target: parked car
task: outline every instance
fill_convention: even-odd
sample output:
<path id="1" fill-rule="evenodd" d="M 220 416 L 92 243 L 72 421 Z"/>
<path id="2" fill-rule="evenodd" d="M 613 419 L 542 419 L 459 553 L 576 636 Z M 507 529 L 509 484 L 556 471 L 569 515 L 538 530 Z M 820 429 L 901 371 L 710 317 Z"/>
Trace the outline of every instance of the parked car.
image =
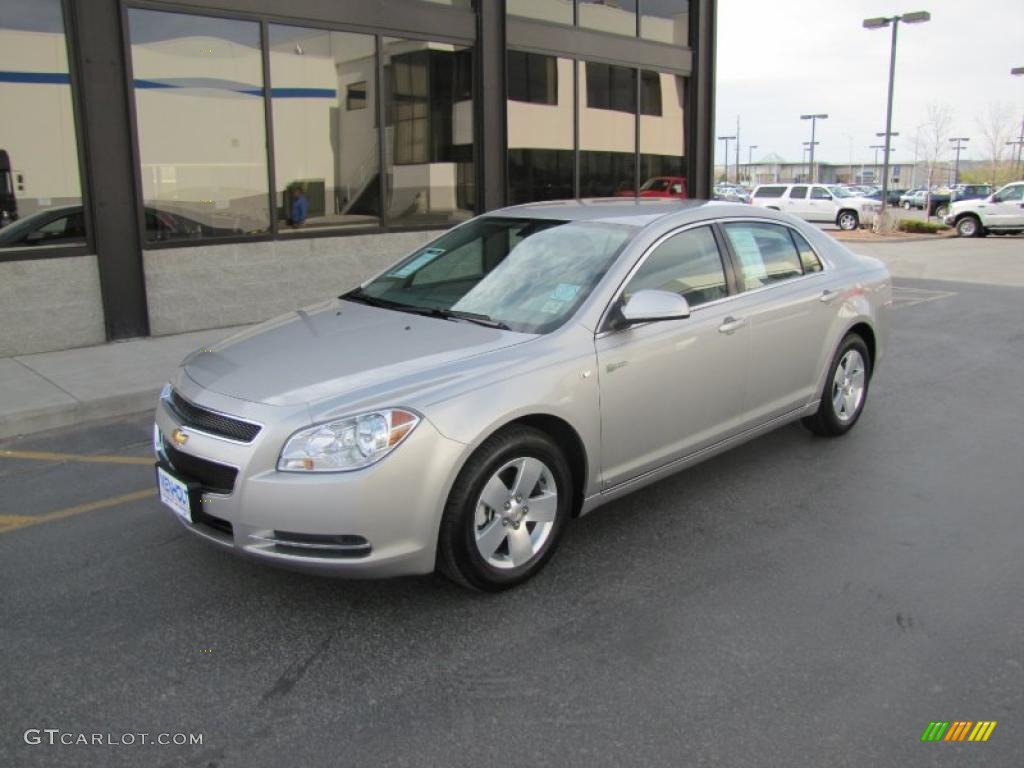
<path id="1" fill-rule="evenodd" d="M 637 194 L 630 189 L 619 190 L 615 195 L 621 197 L 664 198 L 687 199 L 687 192 L 686 179 L 683 177 L 662 176 L 649 178 L 641 185 Z"/>
<path id="2" fill-rule="evenodd" d="M 922 187 L 917 187 L 906 191 L 899 196 L 899 205 L 908 210 L 915 206 L 912 202 L 913 198 L 920 193 L 926 193 L 928 188 Z"/>
<path id="3" fill-rule="evenodd" d="M 900 202 L 901 197 L 905 190 L 891 189 L 887 191 L 887 203 L 891 206 L 898 206 Z M 878 189 L 863 195 L 868 198 L 880 202 L 882 198 L 882 193 L 881 189 Z"/>
<path id="4" fill-rule="evenodd" d="M 948 225 L 955 227 L 958 235 L 964 237 L 982 237 L 988 234 L 1019 234 L 1024 231 L 1024 180 L 1008 184 L 986 198 L 961 200 L 951 203 L 943 221 Z"/>
<path id="5" fill-rule="evenodd" d="M 882 208 L 879 202 L 868 198 L 851 194 L 839 186 L 800 184 L 769 184 L 759 186 L 754 190 L 751 201 L 753 205 L 784 211 L 808 221 L 819 222 L 833 222 L 843 230 L 854 230 L 874 217 Z"/>
<path id="6" fill-rule="evenodd" d="M 751 198 L 750 192 L 741 187 L 731 186 L 718 186 L 714 188 L 714 199 L 729 202 L 750 203 Z"/>
<path id="7" fill-rule="evenodd" d="M 530 204 L 499 210 L 463 223 L 341 297 L 283 316 L 187 357 L 159 398 L 154 440 L 160 497 L 189 531 L 227 550 L 275 564 L 355 576 L 418 574 L 438 569 L 460 584 L 484 590 L 502 590 L 528 579 L 552 556 L 569 519 L 781 425 L 798 419 L 817 434 L 837 437 L 853 427 L 862 412 L 873 373 L 885 352 L 892 280 L 881 261 L 855 255 L 814 227 L 774 211 L 712 201 L 606 200 Z"/>
<path id="8" fill-rule="evenodd" d="M 83 209 L 81 205 L 57 207 L 43 210 L 22 218 L 0 230 L 0 247 L 25 247 L 84 244 L 86 237 Z M 181 215 L 147 206 L 145 210 L 145 221 L 147 236 L 152 240 L 180 240 L 240 234 L 240 230 L 210 226 Z"/>

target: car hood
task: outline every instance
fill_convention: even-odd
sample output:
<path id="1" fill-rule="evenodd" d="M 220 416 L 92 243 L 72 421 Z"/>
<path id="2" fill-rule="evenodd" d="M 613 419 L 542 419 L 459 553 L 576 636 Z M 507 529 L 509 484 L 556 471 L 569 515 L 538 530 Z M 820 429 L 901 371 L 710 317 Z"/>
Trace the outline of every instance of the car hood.
<path id="1" fill-rule="evenodd" d="M 456 363 L 531 340 L 536 336 L 482 326 L 470 322 L 422 316 L 340 300 L 334 300 L 276 318 L 227 339 L 212 348 L 196 350 L 182 362 L 186 374 L 198 385 L 224 395 L 253 402 L 284 406 L 315 402 L 365 390 L 386 390 L 415 391 L 425 385 L 438 385 L 461 374 Z"/>

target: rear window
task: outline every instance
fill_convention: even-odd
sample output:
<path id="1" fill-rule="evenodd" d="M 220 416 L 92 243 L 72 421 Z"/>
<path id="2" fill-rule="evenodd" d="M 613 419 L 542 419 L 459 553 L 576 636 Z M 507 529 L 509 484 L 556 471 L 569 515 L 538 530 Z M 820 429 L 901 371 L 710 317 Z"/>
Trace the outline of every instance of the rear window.
<path id="1" fill-rule="evenodd" d="M 785 186 L 761 186 L 755 192 L 754 197 L 769 198 L 780 198 L 783 194 L 786 188 Z"/>

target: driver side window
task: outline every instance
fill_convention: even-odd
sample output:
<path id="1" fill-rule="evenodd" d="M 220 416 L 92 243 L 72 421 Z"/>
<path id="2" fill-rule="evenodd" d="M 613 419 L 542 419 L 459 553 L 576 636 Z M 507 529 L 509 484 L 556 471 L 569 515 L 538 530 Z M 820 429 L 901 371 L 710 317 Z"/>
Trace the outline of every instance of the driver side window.
<path id="1" fill-rule="evenodd" d="M 995 200 L 998 202 L 1018 202 L 1024 199 L 1024 184 L 1020 184 L 1005 188 L 995 195 Z"/>
<path id="2" fill-rule="evenodd" d="M 658 246 L 646 259 L 626 287 L 622 296 L 626 300 L 639 290 L 664 290 L 679 294 L 693 307 L 727 296 L 728 292 L 722 260 L 711 227 L 703 226 L 673 235 Z"/>
<path id="3" fill-rule="evenodd" d="M 820 200 L 831 200 L 832 196 L 825 188 L 819 187 L 813 187 L 811 193 L 811 199 Z"/>

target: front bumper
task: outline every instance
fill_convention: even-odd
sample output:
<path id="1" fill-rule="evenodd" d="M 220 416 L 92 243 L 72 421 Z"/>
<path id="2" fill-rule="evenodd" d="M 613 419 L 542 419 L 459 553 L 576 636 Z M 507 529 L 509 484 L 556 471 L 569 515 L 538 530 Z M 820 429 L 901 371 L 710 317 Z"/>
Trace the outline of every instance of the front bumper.
<path id="1" fill-rule="evenodd" d="M 956 217 L 954 213 L 950 212 L 943 219 L 943 223 L 948 226 L 954 226 L 956 222 Z"/>
<path id="2" fill-rule="evenodd" d="M 276 471 L 277 458 L 284 441 L 296 429 L 309 424 L 304 408 L 290 410 L 240 401 L 232 403 L 225 397 L 193 387 L 176 390 L 191 403 L 262 423 L 263 429 L 250 444 L 231 440 L 190 427 L 168 402 L 161 398 L 155 414 L 154 441 L 158 461 L 167 462 L 182 479 L 195 482 L 198 475 L 230 476 L 235 469 L 234 482 L 216 491 L 201 482 L 191 524 L 166 510 L 193 533 L 232 552 L 290 568 L 358 577 L 381 577 L 432 572 L 441 514 L 466 446 L 442 436 L 425 417 L 397 450 L 370 467 L 350 472 L 302 474 Z M 177 429 L 187 435 L 187 443 L 176 448 L 167 440 Z"/>

